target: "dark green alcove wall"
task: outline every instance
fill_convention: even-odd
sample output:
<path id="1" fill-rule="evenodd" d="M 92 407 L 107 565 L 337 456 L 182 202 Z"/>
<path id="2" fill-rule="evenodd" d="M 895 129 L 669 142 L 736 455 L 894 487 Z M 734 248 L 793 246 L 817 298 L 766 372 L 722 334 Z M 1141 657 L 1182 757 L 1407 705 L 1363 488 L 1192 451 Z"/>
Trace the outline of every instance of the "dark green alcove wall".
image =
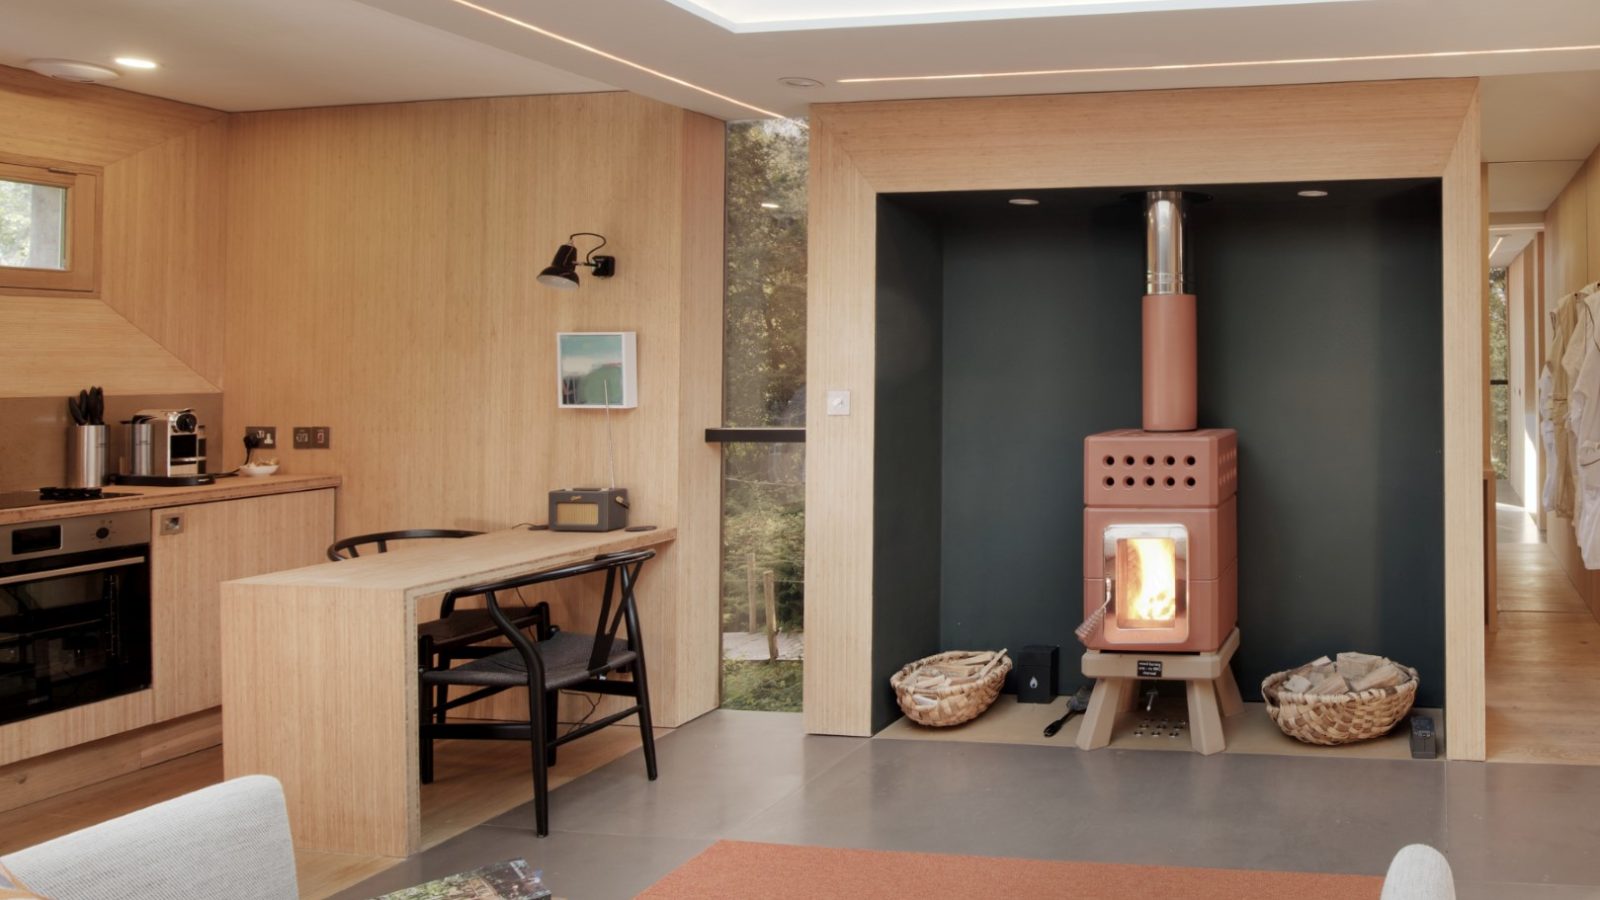
<path id="1" fill-rule="evenodd" d="M 875 728 L 896 715 L 886 679 L 902 662 L 941 649 L 1061 645 L 1063 691 L 1081 682 L 1074 628 L 1081 621 L 1082 439 L 1095 431 L 1139 425 L 1139 298 L 1143 291 L 1143 232 L 1139 208 L 1116 190 L 1032 191 L 1040 206 L 1015 208 L 994 192 L 887 196 L 879 202 L 874 618 Z M 1420 670 L 1419 704 L 1441 705 L 1443 694 L 1443 611 L 1440 207 L 1437 181 L 1336 182 L 1320 201 L 1298 198 L 1293 185 L 1200 186 L 1212 198 L 1189 213 L 1196 289 L 1200 299 L 1200 425 L 1239 429 L 1240 651 L 1234 664 L 1247 699 L 1257 699 L 1264 675 L 1326 653 L 1353 648 L 1392 656 Z"/>

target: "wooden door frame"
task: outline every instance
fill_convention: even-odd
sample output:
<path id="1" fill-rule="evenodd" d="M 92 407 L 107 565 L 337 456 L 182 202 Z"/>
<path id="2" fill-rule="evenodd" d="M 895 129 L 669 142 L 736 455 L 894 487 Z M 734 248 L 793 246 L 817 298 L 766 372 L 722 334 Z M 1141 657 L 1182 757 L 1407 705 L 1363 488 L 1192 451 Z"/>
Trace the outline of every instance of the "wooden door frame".
<path id="1" fill-rule="evenodd" d="M 866 735 L 871 733 L 872 648 L 873 492 L 875 357 L 876 204 L 880 193 L 1428 177 L 1442 180 L 1445 631 L 1448 753 L 1453 759 L 1484 759 L 1484 559 L 1482 498 L 1485 260 L 1478 87 L 1476 78 L 1165 91 L 822 104 L 811 109 L 807 453 L 805 725 L 811 733 Z M 852 416 L 828 416 L 823 406 L 828 390 L 851 390 Z"/>

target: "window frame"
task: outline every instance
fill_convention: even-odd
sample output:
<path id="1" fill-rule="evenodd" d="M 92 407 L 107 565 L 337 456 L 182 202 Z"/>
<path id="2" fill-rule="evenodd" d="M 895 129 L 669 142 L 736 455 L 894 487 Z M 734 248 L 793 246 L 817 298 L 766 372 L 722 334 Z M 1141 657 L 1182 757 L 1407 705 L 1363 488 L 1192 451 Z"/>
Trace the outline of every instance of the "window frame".
<path id="1" fill-rule="evenodd" d="M 63 244 L 65 249 L 66 268 L 60 270 L 0 265 L 0 294 L 69 294 L 79 296 L 97 296 L 100 286 L 101 172 L 99 168 L 59 162 L 0 156 L 0 180 L 20 182 L 65 188 L 67 193 Z"/>

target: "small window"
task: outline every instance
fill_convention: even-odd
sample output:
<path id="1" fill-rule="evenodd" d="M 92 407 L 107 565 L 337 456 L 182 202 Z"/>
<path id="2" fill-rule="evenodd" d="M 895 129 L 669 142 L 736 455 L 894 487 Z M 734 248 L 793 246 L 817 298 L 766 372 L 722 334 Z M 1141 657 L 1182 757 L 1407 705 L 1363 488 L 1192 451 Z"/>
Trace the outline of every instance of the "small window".
<path id="1" fill-rule="evenodd" d="M 79 167 L 22 164 L 0 161 L 0 291 L 92 293 L 98 289 L 98 171 Z"/>

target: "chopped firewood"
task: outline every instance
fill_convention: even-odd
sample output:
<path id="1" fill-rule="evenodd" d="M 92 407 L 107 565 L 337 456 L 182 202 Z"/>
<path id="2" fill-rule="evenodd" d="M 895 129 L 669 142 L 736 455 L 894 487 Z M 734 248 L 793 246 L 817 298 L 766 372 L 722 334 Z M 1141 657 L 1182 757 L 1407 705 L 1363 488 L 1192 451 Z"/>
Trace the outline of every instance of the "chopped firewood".
<path id="1" fill-rule="evenodd" d="M 1312 683 L 1306 676 L 1297 674 L 1290 677 L 1283 682 L 1282 689 L 1291 693 L 1304 693 L 1310 690 Z"/>
<path id="2" fill-rule="evenodd" d="M 1353 683 L 1352 689 L 1358 691 L 1379 688 L 1395 687 L 1405 682 L 1407 677 L 1403 671 L 1392 663 L 1387 662 L 1374 669 L 1366 675 Z"/>
<path id="3" fill-rule="evenodd" d="M 1332 661 L 1325 655 L 1307 664 L 1307 667 L 1327 666 L 1332 664 Z"/>
<path id="4" fill-rule="evenodd" d="M 1364 653 L 1352 652 L 1344 652 L 1337 655 L 1336 667 L 1338 674 L 1342 676 L 1348 681 L 1353 682 L 1363 678 L 1376 668 L 1386 662 L 1383 658 Z"/>
<path id="5" fill-rule="evenodd" d="M 1348 693 L 1350 689 L 1348 682 L 1341 676 L 1337 674 L 1332 674 L 1313 686 L 1308 693 L 1318 695 Z"/>

